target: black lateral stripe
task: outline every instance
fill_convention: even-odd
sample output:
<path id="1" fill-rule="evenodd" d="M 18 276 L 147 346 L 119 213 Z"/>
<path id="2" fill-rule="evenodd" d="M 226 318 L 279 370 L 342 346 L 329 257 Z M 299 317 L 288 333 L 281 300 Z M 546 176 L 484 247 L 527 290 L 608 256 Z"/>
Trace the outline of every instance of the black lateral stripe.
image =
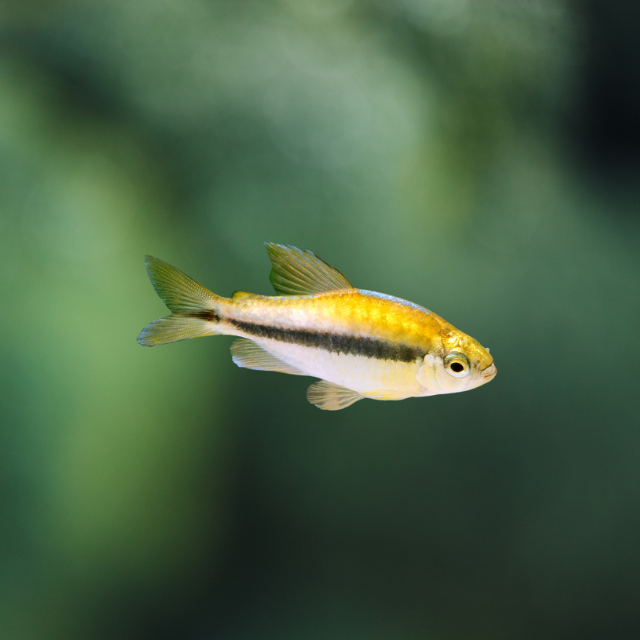
<path id="1" fill-rule="evenodd" d="M 220 322 L 220 317 L 212 310 L 206 310 L 204 309 L 199 311 L 189 313 L 188 317 L 196 318 L 212 322 Z"/>
<path id="2" fill-rule="evenodd" d="M 325 332 L 316 332 L 298 329 L 290 329 L 241 321 L 225 317 L 225 321 L 246 333 L 252 335 L 298 345 L 326 350 L 331 352 L 362 356 L 372 358 L 405 362 L 413 362 L 425 356 L 425 351 L 414 347 L 373 338 L 342 335 Z"/>

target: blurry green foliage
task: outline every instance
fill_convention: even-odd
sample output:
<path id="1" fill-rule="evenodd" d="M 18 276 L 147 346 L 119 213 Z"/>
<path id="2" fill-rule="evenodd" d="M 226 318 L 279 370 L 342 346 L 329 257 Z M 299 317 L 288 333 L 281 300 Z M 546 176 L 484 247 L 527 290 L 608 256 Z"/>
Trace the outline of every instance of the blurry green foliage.
<path id="1" fill-rule="evenodd" d="M 600 140 L 586 91 L 595 44 L 589 13 L 561 0 L 467 0 L 132 1 L 28 0 L 3 5 L 0 35 L 0 356 L 0 638 L 372 638 L 636 638 L 637 592 L 640 587 L 638 429 L 635 395 L 639 380 L 638 162 L 633 130 L 616 168 L 581 161 L 590 140 Z M 494 383 L 473 393 L 391 403 L 364 402 L 337 414 L 319 412 L 305 401 L 306 379 L 235 369 L 224 337 L 143 350 L 134 340 L 144 324 L 166 313 L 145 277 L 142 255 L 163 257 L 223 296 L 237 289 L 270 293 L 264 240 L 311 248 L 360 287 L 390 293 L 424 304 L 491 348 L 500 372 Z M 624 16 L 622 1 L 608 10 Z"/>

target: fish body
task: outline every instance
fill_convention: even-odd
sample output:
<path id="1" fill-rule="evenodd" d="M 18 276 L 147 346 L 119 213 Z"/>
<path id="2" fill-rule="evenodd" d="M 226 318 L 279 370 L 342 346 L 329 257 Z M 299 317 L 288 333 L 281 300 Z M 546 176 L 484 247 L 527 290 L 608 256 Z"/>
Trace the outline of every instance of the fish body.
<path id="1" fill-rule="evenodd" d="M 423 307 L 392 296 L 353 288 L 341 274 L 310 252 L 287 246 L 268 243 L 267 248 L 273 266 L 270 278 L 279 296 L 264 296 L 238 291 L 230 298 L 223 298 L 205 289 L 167 263 L 147 256 L 147 269 L 154 288 L 173 313 L 171 317 L 158 320 L 144 328 L 137 342 L 149 346 L 195 337 L 220 334 L 238 336 L 231 349 L 234 362 L 242 367 L 316 377 L 322 380 L 310 386 L 307 396 L 311 402 L 323 409 L 341 409 L 362 398 L 392 400 L 462 391 L 484 384 L 493 378 L 496 372 L 492 357 L 479 343 Z"/>

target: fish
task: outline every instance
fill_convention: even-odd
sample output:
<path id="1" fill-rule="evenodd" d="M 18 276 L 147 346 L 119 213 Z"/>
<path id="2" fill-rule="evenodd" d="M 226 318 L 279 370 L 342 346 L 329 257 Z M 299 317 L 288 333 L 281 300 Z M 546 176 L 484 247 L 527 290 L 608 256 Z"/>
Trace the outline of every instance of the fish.
<path id="1" fill-rule="evenodd" d="M 168 263 L 151 256 L 145 256 L 147 273 L 155 291 L 173 314 L 152 322 L 143 329 L 137 340 L 142 346 L 154 346 L 192 338 L 214 335 L 229 335 L 238 337 L 231 345 L 232 360 L 238 367 L 320 378 L 307 389 L 307 400 L 322 410 L 341 410 L 362 399 L 393 400 L 460 392 L 478 387 L 492 380 L 497 372 L 492 355 L 480 343 L 424 307 L 393 296 L 354 288 L 341 273 L 310 251 L 275 243 L 264 243 L 272 265 L 270 280 L 277 295 L 271 297 L 237 290 L 228 298 L 214 294 Z"/>

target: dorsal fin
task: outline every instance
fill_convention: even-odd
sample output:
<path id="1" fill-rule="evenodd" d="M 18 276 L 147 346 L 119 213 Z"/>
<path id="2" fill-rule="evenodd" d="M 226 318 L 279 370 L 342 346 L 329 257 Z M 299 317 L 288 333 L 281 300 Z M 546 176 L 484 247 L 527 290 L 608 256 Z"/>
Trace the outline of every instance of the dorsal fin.
<path id="1" fill-rule="evenodd" d="M 337 290 L 354 289 L 339 271 L 330 266 L 310 251 L 303 251 L 295 247 L 271 243 L 265 243 L 272 265 L 270 280 L 275 290 L 278 295 L 307 295 Z"/>

